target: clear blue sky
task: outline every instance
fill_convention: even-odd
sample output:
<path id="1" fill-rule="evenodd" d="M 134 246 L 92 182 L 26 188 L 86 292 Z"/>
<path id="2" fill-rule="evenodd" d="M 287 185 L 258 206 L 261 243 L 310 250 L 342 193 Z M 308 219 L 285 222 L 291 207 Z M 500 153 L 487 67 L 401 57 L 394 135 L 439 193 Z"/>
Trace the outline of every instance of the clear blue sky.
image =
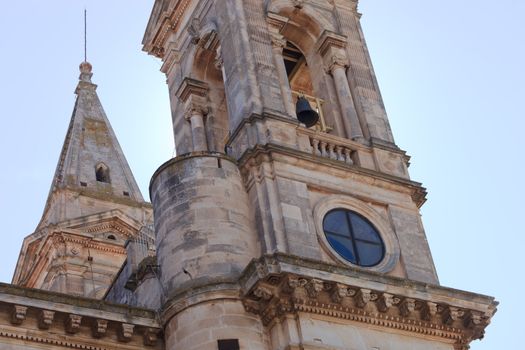
<path id="1" fill-rule="evenodd" d="M 525 3 L 521 0 L 462 0 L 422 1 L 362 0 L 360 5 L 364 30 L 397 144 L 412 156 L 411 177 L 428 187 L 428 200 L 422 211 L 424 223 L 442 285 L 496 296 L 501 304 L 484 341 L 473 343 L 472 350 L 522 348 L 519 317 L 525 310 L 522 302 L 524 233 L 522 228 L 525 192 L 523 182 L 525 141 L 524 137 L 523 104 L 525 93 L 525 28 L 523 22 Z M 156 168 L 174 153 L 167 89 L 159 61 L 141 52 L 141 39 L 153 1 L 101 0 L 10 1 L 0 12 L 0 29 L 3 34 L 0 61 L 0 113 L 1 123 L 0 154 L 4 165 L 0 175 L 0 214 L 2 233 L 0 281 L 10 281 L 23 237 L 33 231 L 41 215 L 73 107 L 79 64 L 83 58 L 82 13 L 85 4 L 89 12 L 89 59 L 94 67 L 93 81 L 99 85 L 99 95 L 145 198 L 150 177 Z"/>

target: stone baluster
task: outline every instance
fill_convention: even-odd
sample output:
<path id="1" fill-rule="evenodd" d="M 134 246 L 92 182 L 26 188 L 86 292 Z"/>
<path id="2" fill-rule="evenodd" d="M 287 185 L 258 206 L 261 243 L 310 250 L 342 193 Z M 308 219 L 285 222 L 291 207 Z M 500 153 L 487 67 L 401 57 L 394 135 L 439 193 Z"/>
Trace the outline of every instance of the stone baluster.
<path id="1" fill-rule="evenodd" d="M 345 160 L 346 163 L 351 165 L 355 164 L 354 163 L 351 157 L 351 150 L 347 148 L 344 148 Z"/>
<path id="2" fill-rule="evenodd" d="M 280 33 L 280 32 L 289 19 L 273 13 L 269 13 L 267 18 L 272 44 L 272 48 L 274 64 L 276 68 L 278 75 L 282 98 L 286 113 L 291 116 L 295 116 L 295 110 L 290 85 L 287 74 L 283 56 L 283 49 L 286 44 L 286 40 Z"/>
<path id="3" fill-rule="evenodd" d="M 327 148 L 327 142 L 323 141 L 320 142 L 320 146 L 321 156 L 324 157 L 328 157 Z"/>
<path id="4" fill-rule="evenodd" d="M 190 122 L 191 128 L 193 147 L 193 151 L 207 151 L 208 149 L 204 118 L 208 111 L 207 97 L 208 91 L 208 87 L 206 83 L 189 78 L 185 78 L 178 90 L 177 95 L 184 104 L 185 106 L 185 119 Z"/>
<path id="5" fill-rule="evenodd" d="M 335 145 L 330 143 L 329 145 L 328 143 L 328 155 L 330 159 L 338 160 L 337 159 L 337 155 L 334 151 Z"/>
<path id="6" fill-rule="evenodd" d="M 319 140 L 314 138 L 312 140 L 313 154 L 317 156 L 321 156 L 321 153 L 319 149 Z"/>
<path id="7" fill-rule="evenodd" d="M 346 70 L 349 66 L 349 62 L 346 56 L 345 48 L 346 44 L 346 38 L 337 34 L 329 32 L 324 32 L 319 42 L 319 51 L 324 60 L 327 73 L 331 74 L 333 78 L 342 116 L 343 122 L 347 137 L 353 140 L 359 141 L 363 141 L 363 135 L 361 127 L 352 97 L 346 74 Z"/>

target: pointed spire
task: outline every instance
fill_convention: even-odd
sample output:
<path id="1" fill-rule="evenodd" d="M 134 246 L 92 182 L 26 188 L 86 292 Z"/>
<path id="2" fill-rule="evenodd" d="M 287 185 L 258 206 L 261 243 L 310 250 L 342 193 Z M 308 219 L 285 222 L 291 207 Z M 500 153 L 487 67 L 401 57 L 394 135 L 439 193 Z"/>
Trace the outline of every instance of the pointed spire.
<path id="1" fill-rule="evenodd" d="M 39 227 L 77 217 L 81 214 L 107 210 L 108 206 L 104 201 L 109 202 L 144 203 L 143 198 L 111 126 L 96 92 L 97 85 L 92 83 L 92 65 L 85 61 L 79 65 L 80 72 L 79 81 L 75 91 L 77 98 L 73 112 L 42 219 Z M 71 201 L 69 196 L 60 195 L 65 189 L 102 201 L 96 205 L 85 206 L 83 201 Z"/>

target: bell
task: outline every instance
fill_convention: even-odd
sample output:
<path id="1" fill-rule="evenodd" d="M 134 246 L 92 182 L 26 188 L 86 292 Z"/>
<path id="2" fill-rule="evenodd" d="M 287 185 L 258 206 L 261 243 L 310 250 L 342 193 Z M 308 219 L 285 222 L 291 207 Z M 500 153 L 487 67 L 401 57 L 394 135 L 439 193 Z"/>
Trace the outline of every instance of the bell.
<path id="1" fill-rule="evenodd" d="M 305 124 L 308 128 L 313 126 L 319 121 L 319 116 L 317 112 L 311 108 L 309 101 L 305 97 L 301 96 L 297 99 L 296 106 L 296 112 L 297 118 L 301 123 Z"/>

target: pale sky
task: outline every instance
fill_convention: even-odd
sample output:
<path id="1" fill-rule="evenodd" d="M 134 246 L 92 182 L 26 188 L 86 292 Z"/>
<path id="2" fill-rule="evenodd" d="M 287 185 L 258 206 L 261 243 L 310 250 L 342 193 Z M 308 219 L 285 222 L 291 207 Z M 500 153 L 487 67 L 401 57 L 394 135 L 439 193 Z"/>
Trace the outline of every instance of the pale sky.
<path id="1" fill-rule="evenodd" d="M 411 156 L 411 178 L 424 184 L 430 194 L 422 210 L 423 220 L 441 284 L 445 286 L 494 296 L 502 303 L 482 342 L 473 342 L 472 350 L 522 349 L 520 316 L 525 312 L 521 295 L 524 287 L 521 255 L 524 244 L 522 221 L 525 193 L 523 182 L 525 141 L 522 103 L 525 99 L 525 31 L 523 19 L 525 2 L 521 0 L 463 0 L 421 1 L 361 0 L 362 24 L 397 144 Z M 50 0 L 27 0 L 6 2 L 0 12 L 0 29 L 3 34 L 0 61 L 0 96 L 2 135 L 0 139 L 0 153 L 4 166 L 0 174 L 0 218 L 3 223 L 3 243 L 0 247 L 0 281 L 10 282 L 23 237 L 33 232 L 40 218 L 73 108 L 79 65 L 83 58 L 83 8 L 89 8 L 88 59 L 93 65 L 93 81 L 99 85 L 98 93 L 145 198 L 149 198 L 148 189 L 149 179 L 158 166 L 172 156 L 174 150 L 167 88 L 158 60 L 141 51 L 141 41 L 153 0 Z"/>

